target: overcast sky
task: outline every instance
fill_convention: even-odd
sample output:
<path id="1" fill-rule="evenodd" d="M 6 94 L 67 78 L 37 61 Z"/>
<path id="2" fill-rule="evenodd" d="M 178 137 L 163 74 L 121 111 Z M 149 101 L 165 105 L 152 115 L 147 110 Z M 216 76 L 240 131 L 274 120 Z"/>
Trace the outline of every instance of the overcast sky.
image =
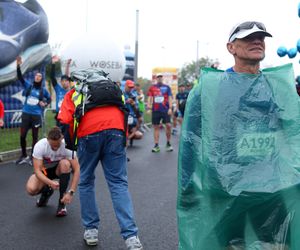
<path id="1" fill-rule="evenodd" d="M 221 64 L 220 68 L 225 69 L 233 65 L 232 56 L 227 52 L 226 45 L 228 34 L 232 27 L 240 21 L 255 20 L 263 22 L 266 26 L 268 31 L 272 34 L 274 38 L 266 38 L 266 57 L 261 66 L 275 66 L 290 62 L 294 63 L 295 74 L 300 74 L 299 59 L 299 53 L 295 59 L 279 58 L 276 53 L 278 46 L 284 46 L 288 48 L 295 47 L 300 35 L 300 19 L 298 15 L 298 0 L 253 0 L 249 1 L 243 0 L 186 0 L 182 1 L 166 0 L 109 0 L 105 1 L 95 0 L 38 0 L 46 12 L 49 20 L 50 32 L 50 37 L 49 41 L 51 44 L 60 43 L 66 44 L 74 39 L 75 35 L 87 32 L 104 33 L 120 44 L 120 46 L 130 45 L 132 51 L 134 52 L 136 33 L 136 10 L 139 10 L 139 30 L 138 34 L 139 48 L 139 67 L 138 76 L 150 78 L 152 68 L 164 66 L 181 68 L 184 64 L 197 60 L 197 41 L 199 41 L 199 57 L 207 57 L 218 60 Z"/>

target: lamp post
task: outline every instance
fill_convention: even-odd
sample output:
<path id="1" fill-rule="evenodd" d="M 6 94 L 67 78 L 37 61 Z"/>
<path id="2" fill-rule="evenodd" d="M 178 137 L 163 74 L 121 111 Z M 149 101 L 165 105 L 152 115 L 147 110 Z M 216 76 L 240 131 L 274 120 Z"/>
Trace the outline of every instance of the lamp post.
<path id="1" fill-rule="evenodd" d="M 136 10 L 136 31 L 135 48 L 135 61 L 134 78 L 134 82 L 137 83 L 138 75 L 138 36 L 139 26 L 138 28 L 139 24 L 139 10 Z"/>
<path id="2" fill-rule="evenodd" d="M 199 73 L 199 40 L 197 40 L 196 51 L 196 59 L 195 74 L 197 79 L 198 79 Z"/>
<path id="3" fill-rule="evenodd" d="M 88 28 L 88 1 L 90 0 L 86 0 L 86 30 L 85 30 L 87 34 Z"/>

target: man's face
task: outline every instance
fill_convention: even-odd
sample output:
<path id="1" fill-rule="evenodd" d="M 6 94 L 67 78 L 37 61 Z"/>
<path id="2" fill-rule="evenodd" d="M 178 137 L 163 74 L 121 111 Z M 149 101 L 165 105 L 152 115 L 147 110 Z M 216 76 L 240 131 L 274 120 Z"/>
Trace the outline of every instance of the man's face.
<path id="1" fill-rule="evenodd" d="M 61 82 L 62 87 L 67 90 L 68 89 L 70 88 L 70 81 L 66 79 L 62 79 Z"/>
<path id="2" fill-rule="evenodd" d="M 248 36 L 242 39 L 237 39 L 231 43 L 228 43 L 227 47 L 228 47 L 229 52 L 235 57 L 240 60 L 256 62 L 256 63 L 261 61 L 264 59 L 265 55 L 265 41 L 264 43 L 265 36 L 262 34 L 258 33 L 254 33 L 254 34 Z"/>
<path id="3" fill-rule="evenodd" d="M 135 87 L 130 87 L 126 85 L 125 86 L 125 92 L 130 93 L 133 89 Z"/>
<path id="4" fill-rule="evenodd" d="M 62 138 L 58 140 L 56 140 L 48 139 L 48 141 L 52 150 L 55 151 L 57 151 L 59 148 L 61 144 L 63 138 Z"/>
<path id="5" fill-rule="evenodd" d="M 179 92 L 181 92 L 181 93 L 185 91 L 185 87 L 186 86 L 183 85 L 179 86 Z"/>
<path id="6" fill-rule="evenodd" d="M 194 85 L 189 84 L 186 86 L 188 90 L 191 90 L 193 86 Z"/>
<path id="7" fill-rule="evenodd" d="M 158 76 L 157 78 L 157 82 L 160 83 L 164 82 L 163 81 L 163 77 L 162 76 Z"/>

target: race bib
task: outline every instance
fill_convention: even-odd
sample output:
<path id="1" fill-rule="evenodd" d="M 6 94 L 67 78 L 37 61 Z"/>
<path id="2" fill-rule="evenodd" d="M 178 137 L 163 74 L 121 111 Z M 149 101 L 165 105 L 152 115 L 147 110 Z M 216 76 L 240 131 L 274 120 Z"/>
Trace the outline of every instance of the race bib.
<path id="1" fill-rule="evenodd" d="M 27 100 L 27 104 L 33 106 L 37 105 L 39 103 L 39 99 L 35 97 L 29 96 Z"/>
<path id="2" fill-rule="evenodd" d="M 133 116 L 129 115 L 128 118 L 128 124 L 131 125 L 134 123 L 134 119 Z"/>
<path id="3" fill-rule="evenodd" d="M 154 98 L 154 102 L 157 103 L 163 103 L 164 99 L 164 97 L 162 96 L 155 96 Z"/>
<path id="4" fill-rule="evenodd" d="M 252 134 L 246 134 L 240 138 L 240 139 L 237 145 L 237 153 L 239 157 L 242 156 L 266 156 L 271 154 L 274 152 L 277 139 L 276 133 L 254 133 Z"/>

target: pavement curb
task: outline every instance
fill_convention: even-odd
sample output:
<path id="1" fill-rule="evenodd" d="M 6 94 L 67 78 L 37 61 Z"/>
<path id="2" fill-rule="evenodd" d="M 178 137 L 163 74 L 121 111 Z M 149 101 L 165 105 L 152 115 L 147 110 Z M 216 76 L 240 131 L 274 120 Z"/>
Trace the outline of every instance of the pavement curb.
<path id="1" fill-rule="evenodd" d="M 21 155 L 21 149 L 16 149 L 18 150 L 14 150 L 3 152 L 0 153 L 0 163 L 3 163 L 15 160 Z M 27 154 L 30 155 L 31 153 L 31 148 L 27 148 Z"/>
<path id="2" fill-rule="evenodd" d="M 21 149 L 18 149 L 14 150 L 3 152 L 0 153 L 0 163 L 4 163 L 18 159 L 18 158 L 21 154 Z M 143 128 L 148 132 L 149 132 L 151 127 L 151 123 L 145 123 L 147 124 L 143 124 Z M 27 154 L 30 155 L 31 153 L 31 147 L 28 147 L 27 150 Z"/>

